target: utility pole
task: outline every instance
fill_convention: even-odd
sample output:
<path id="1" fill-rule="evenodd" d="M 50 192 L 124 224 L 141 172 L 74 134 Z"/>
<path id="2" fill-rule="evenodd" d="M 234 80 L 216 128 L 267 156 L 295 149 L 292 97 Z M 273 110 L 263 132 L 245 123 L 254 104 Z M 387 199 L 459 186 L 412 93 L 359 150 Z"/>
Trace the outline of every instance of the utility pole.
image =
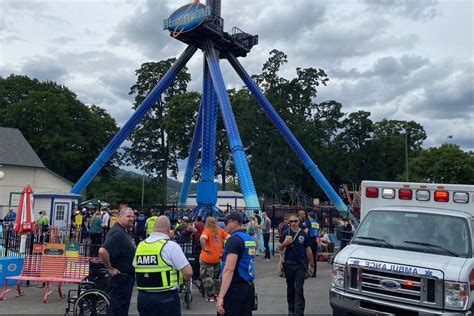
<path id="1" fill-rule="evenodd" d="M 409 180 L 409 173 L 408 156 L 408 133 L 409 132 L 405 131 L 405 156 L 406 178 L 406 182 L 410 181 Z"/>

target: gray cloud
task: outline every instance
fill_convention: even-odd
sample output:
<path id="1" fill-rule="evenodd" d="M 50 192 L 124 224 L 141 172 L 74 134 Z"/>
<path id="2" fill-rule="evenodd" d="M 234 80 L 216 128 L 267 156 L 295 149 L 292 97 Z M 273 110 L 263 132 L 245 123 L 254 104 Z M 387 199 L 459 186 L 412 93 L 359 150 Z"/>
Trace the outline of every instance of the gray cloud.
<path id="1" fill-rule="evenodd" d="M 136 79 L 133 73 L 108 73 L 99 77 L 100 82 L 105 86 L 111 89 L 111 92 L 122 99 L 130 101 L 130 105 L 133 103 L 134 97 L 128 94 L 132 85 L 135 84 Z"/>
<path id="2" fill-rule="evenodd" d="M 434 118 L 451 119 L 459 117 L 469 118 L 474 120 L 474 73 L 472 64 L 466 64 L 464 65 L 446 65 L 449 70 L 444 73 L 440 73 L 437 77 L 433 77 L 433 81 L 428 84 L 423 85 L 417 94 L 417 98 L 414 98 L 411 114 L 422 113 L 429 118 Z"/>
<path id="3" fill-rule="evenodd" d="M 380 14 L 393 14 L 401 17 L 410 19 L 414 20 L 425 21 L 430 20 L 438 14 L 437 10 L 438 2 L 437 0 L 368 0 L 364 0 L 364 1 L 368 8 L 368 11 L 372 12 L 374 11 Z"/>
<path id="4" fill-rule="evenodd" d="M 462 119 L 442 120 L 434 120 L 422 119 L 423 125 L 428 134 L 428 138 L 424 143 L 424 147 L 435 147 L 442 143 L 456 144 L 466 151 L 474 151 L 474 137 L 471 136 L 474 134 L 474 122 L 472 119 L 468 119 L 460 118 Z M 452 136 L 452 138 L 448 138 L 448 136 Z"/>
<path id="5" fill-rule="evenodd" d="M 416 114 L 420 111 L 426 111 L 446 117 L 447 113 L 442 113 L 445 107 L 441 106 L 450 100 L 449 115 L 457 115 L 461 114 L 456 109 L 463 111 L 469 110 L 472 103 L 472 90 L 473 74 L 472 67 L 465 63 L 438 62 L 434 64 L 426 58 L 414 55 L 404 55 L 398 58 L 390 56 L 381 58 L 374 62 L 373 66 L 365 71 L 354 68 L 345 71 L 340 68 L 330 69 L 328 73 L 331 80 L 329 91 L 326 89 L 321 92 L 328 98 L 330 92 L 337 101 L 343 99 L 345 106 L 377 107 L 382 104 L 397 104 L 401 106 L 405 103 L 410 103 L 409 107 L 405 106 L 404 111 L 410 114 Z"/>
<path id="6" fill-rule="evenodd" d="M 37 78 L 41 80 L 46 80 L 63 82 L 63 80 L 67 77 L 68 73 L 65 67 L 61 65 L 56 64 L 54 60 L 49 58 L 43 58 L 39 59 L 31 60 L 22 65 L 22 73 L 32 77 Z"/>
<path id="7" fill-rule="evenodd" d="M 137 46 L 148 58 L 159 59 L 168 55 L 176 55 L 179 49 L 180 45 L 175 41 L 170 40 L 168 33 L 162 30 L 162 22 L 172 11 L 164 1 L 159 1 L 147 0 L 144 4 L 140 4 L 131 16 L 118 24 L 115 34 L 109 38 L 108 42 L 112 45 L 128 45 L 132 47 Z"/>

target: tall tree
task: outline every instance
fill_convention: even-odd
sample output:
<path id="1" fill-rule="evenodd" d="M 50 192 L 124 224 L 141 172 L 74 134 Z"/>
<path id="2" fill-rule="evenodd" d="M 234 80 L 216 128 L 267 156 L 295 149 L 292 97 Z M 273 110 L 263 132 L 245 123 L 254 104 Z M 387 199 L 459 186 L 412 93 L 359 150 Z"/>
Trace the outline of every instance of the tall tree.
<path id="1" fill-rule="evenodd" d="M 445 144 L 439 147 L 430 148 L 423 150 L 419 156 L 411 160 L 410 177 L 413 181 L 424 182 L 446 183 L 463 184 L 474 184 L 474 156 L 472 152 L 464 152 L 459 146 L 451 144 Z"/>
<path id="2" fill-rule="evenodd" d="M 326 84 L 328 80 L 327 76 L 322 69 L 308 68 L 296 68 L 296 78 L 290 79 L 283 78 L 279 74 L 280 67 L 287 63 L 287 57 L 282 51 L 272 50 L 268 59 L 264 64 L 261 73 L 253 77 L 267 98 L 303 146 L 314 159 L 321 157 L 314 155 L 325 141 L 330 141 L 332 133 L 337 130 L 341 113 L 341 104 L 334 101 L 328 101 L 320 103 L 313 102 L 317 96 L 317 87 Z M 242 89 L 233 94 L 233 103 L 243 142 L 250 154 L 250 166 L 257 189 L 260 193 L 264 193 L 268 196 L 278 195 L 281 189 L 291 187 L 313 193 L 317 189 L 314 181 L 299 160 L 288 144 L 269 120 L 267 116 L 246 89 Z"/>
<path id="3" fill-rule="evenodd" d="M 368 155 L 367 141 L 373 133 L 374 125 L 370 117 L 370 112 L 362 111 L 357 111 L 349 114 L 342 122 L 343 129 L 336 137 L 336 142 L 339 149 L 339 154 L 340 158 L 337 171 L 340 175 L 339 180 L 343 183 L 359 183 L 365 179 L 370 179 L 373 175 L 370 166 L 370 155 Z"/>
<path id="4" fill-rule="evenodd" d="M 390 120 L 384 119 L 374 124 L 374 130 L 373 139 L 371 144 L 372 148 L 377 154 L 378 159 L 374 161 L 373 167 L 379 171 L 379 178 L 390 181 L 406 179 L 404 176 L 406 167 L 406 155 L 410 158 L 416 157 L 421 152 L 421 146 L 426 137 L 426 132 L 420 124 L 414 121 L 410 121 Z"/>
<path id="5" fill-rule="evenodd" d="M 72 181 L 76 181 L 94 160 L 108 141 L 117 131 L 116 122 L 106 111 L 95 105 L 87 106 L 78 100 L 76 95 L 66 87 L 52 82 L 43 82 L 23 76 L 16 76 L 12 75 L 4 79 L 0 78 L 0 90 L 3 94 L 0 98 L 0 125 L 7 127 L 19 128 L 45 165 L 52 170 Z M 102 174 L 109 174 L 114 171 L 119 160 L 116 154 L 107 165 Z"/>
<path id="6" fill-rule="evenodd" d="M 191 139 L 188 130 L 192 132 L 190 124 L 197 109 L 197 95 L 182 96 L 179 101 L 171 102 L 172 97 L 186 93 L 187 85 L 192 78 L 185 67 L 177 74 L 175 79 L 146 115 L 135 129 L 130 138 L 132 145 L 125 150 L 127 163 L 139 166 L 155 181 L 160 182 L 163 192 L 162 196 L 166 197 L 167 179 L 168 168 L 176 175 L 178 169 L 177 160 L 182 157 L 183 153 L 182 145 L 185 137 Z M 175 61 L 175 57 L 157 62 L 142 63 L 140 69 L 136 70 L 137 81 L 131 88 L 129 94 L 135 95 L 134 109 L 136 109 Z M 176 113 L 177 111 L 182 115 L 184 124 L 181 129 L 186 131 L 184 138 L 170 132 L 174 128 L 179 128 L 170 118 L 170 113 Z M 178 104 L 189 109 L 189 111 L 180 111 Z M 166 203 L 165 198 L 162 203 Z"/>

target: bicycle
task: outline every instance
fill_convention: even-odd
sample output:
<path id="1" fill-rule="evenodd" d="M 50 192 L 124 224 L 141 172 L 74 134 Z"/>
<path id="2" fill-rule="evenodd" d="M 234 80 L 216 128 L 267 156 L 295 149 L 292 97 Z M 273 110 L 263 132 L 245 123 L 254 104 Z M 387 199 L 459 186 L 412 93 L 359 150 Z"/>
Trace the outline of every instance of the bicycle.
<path id="1" fill-rule="evenodd" d="M 70 315 L 71 311 L 73 316 L 83 316 L 90 315 L 92 316 L 107 315 L 107 311 L 110 304 L 110 298 L 106 292 L 108 280 L 108 273 L 104 265 L 99 261 L 95 261 L 91 260 L 89 263 L 89 276 L 79 284 L 77 290 L 69 290 L 67 299 L 68 305 L 66 309 L 65 315 Z"/>

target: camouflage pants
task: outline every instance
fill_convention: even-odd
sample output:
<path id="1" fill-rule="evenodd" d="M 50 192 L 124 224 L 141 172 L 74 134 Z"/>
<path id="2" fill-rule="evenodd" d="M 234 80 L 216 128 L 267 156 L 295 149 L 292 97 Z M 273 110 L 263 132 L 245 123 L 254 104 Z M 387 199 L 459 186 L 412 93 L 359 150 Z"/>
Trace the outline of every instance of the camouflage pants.
<path id="1" fill-rule="evenodd" d="M 210 264 L 212 263 L 206 263 L 200 260 L 200 276 L 204 286 L 205 292 L 208 296 L 217 295 L 220 289 L 220 282 L 219 278 L 220 270 L 220 263 Z"/>

